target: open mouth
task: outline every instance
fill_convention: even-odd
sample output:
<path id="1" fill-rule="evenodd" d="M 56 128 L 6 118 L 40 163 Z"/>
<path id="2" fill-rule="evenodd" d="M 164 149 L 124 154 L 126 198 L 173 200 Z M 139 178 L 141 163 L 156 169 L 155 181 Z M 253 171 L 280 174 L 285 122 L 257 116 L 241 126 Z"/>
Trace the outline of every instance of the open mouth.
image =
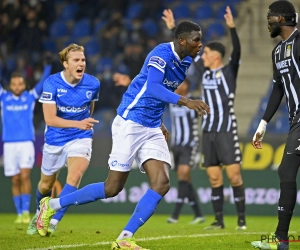
<path id="1" fill-rule="evenodd" d="M 83 72 L 83 68 L 80 68 L 75 71 L 79 74 L 82 74 Z"/>

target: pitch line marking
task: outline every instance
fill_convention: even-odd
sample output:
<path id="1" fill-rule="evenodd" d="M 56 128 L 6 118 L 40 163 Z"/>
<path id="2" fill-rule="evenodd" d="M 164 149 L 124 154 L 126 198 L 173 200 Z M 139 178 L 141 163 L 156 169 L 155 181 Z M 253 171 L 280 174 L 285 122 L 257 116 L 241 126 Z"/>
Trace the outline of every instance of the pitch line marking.
<path id="1" fill-rule="evenodd" d="M 260 235 L 265 234 L 269 234 L 269 232 L 243 232 L 239 233 L 225 233 L 205 234 L 184 235 L 169 235 L 157 237 L 137 238 L 136 239 L 137 242 L 146 241 L 160 240 L 178 238 L 188 238 L 205 237 L 216 236 L 237 235 L 253 235 L 257 234 Z M 51 246 L 44 248 L 36 248 L 22 249 L 25 250 L 39 250 L 60 249 L 58 248 L 65 249 L 69 249 L 77 247 L 95 246 L 104 245 L 108 245 L 112 244 L 112 241 L 105 241 L 103 242 L 98 242 L 89 244 L 85 243 L 86 244 L 81 244 L 63 245 Z"/>

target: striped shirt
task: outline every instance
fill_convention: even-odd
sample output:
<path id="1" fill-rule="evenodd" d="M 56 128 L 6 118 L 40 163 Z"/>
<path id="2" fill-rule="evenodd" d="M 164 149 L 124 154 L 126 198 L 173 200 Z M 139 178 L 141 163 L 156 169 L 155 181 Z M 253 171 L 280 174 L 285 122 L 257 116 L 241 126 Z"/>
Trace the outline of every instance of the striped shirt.
<path id="1" fill-rule="evenodd" d="M 273 87 L 272 91 L 263 119 L 269 122 L 273 116 L 277 109 L 284 94 L 286 97 L 286 101 L 289 113 L 289 120 L 292 124 L 293 119 L 300 110 L 300 37 L 299 32 L 296 28 L 295 31 L 291 34 L 289 38 L 284 41 L 279 42 L 272 52 L 273 70 Z"/>
<path id="2" fill-rule="evenodd" d="M 224 66 L 217 69 L 211 70 L 204 67 L 203 62 L 200 56 L 196 57 L 194 61 L 194 65 L 201 75 L 202 79 L 201 83 L 202 89 L 202 99 L 210 106 L 210 114 L 203 117 L 202 130 L 206 132 L 229 132 L 237 129 L 237 125 L 234 110 L 234 101 L 236 89 L 236 81 L 239 65 L 241 49 L 239 39 L 235 28 L 231 28 L 230 32 L 232 40 L 233 49 L 229 63 Z"/>
<path id="3" fill-rule="evenodd" d="M 192 147 L 199 143 L 199 136 L 198 125 L 199 117 L 195 111 L 191 110 L 184 106 L 172 104 L 169 105 L 170 110 L 171 124 L 171 146 L 188 146 Z M 187 98 L 193 99 L 190 93 Z"/>

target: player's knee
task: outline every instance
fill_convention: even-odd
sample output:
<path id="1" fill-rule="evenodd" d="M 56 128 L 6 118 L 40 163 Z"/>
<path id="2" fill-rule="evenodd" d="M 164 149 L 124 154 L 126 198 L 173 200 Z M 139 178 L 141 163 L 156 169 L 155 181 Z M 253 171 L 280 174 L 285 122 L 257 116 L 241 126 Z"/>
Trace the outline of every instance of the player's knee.
<path id="1" fill-rule="evenodd" d="M 163 196 L 168 192 L 170 188 L 170 184 L 169 180 L 165 180 L 164 182 L 154 183 L 151 185 L 151 189 L 152 189 L 158 193 Z"/>
<path id="2" fill-rule="evenodd" d="M 38 187 L 39 191 L 43 194 L 47 193 L 53 188 L 54 184 L 55 183 L 49 182 L 44 182 L 40 181 L 38 185 Z"/>
<path id="3" fill-rule="evenodd" d="M 217 175 L 209 175 L 209 180 L 212 187 L 213 185 L 213 187 L 222 185 L 222 180 L 221 176 Z"/>
<path id="4" fill-rule="evenodd" d="M 235 174 L 231 176 L 230 176 L 229 180 L 231 184 L 231 186 L 238 186 L 242 184 L 243 183 L 241 175 L 238 173 L 236 174 Z"/>
<path id="5" fill-rule="evenodd" d="M 116 196 L 117 195 L 122 191 L 123 187 L 123 185 L 110 185 L 109 183 L 105 183 L 105 193 L 107 198 Z"/>
<path id="6" fill-rule="evenodd" d="M 11 180 L 12 184 L 12 186 L 19 186 L 21 182 L 20 176 L 18 175 L 14 175 L 16 176 L 12 176 Z"/>

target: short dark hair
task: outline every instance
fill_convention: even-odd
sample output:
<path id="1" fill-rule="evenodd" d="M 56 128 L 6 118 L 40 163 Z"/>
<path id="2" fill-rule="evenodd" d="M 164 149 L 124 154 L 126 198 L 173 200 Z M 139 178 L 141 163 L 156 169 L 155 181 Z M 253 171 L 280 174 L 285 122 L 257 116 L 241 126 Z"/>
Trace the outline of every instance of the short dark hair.
<path id="1" fill-rule="evenodd" d="M 269 6 L 269 14 L 277 14 L 284 17 L 287 22 L 295 22 L 295 26 L 296 26 L 295 17 L 293 14 L 297 13 L 292 3 L 287 0 L 278 0 L 274 2 Z"/>
<path id="2" fill-rule="evenodd" d="M 189 33 L 193 31 L 201 31 L 201 29 L 199 25 L 193 22 L 189 21 L 184 21 L 182 22 L 176 27 L 175 32 L 175 38 L 177 38 L 184 33 Z"/>
<path id="3" fill-rule="evenodd" d="M 19 77 L 24 78 L 24 77 L 22 73 L 18 71 L 15 71 L 11 74 L 11 78 Z"/>
<path id="4" fill-rule="evenodd" d="M 211 41 L 213 42 L 209 42 L 204 46 L 207 47 L 211 50 L 212 50 L 216 51 L 220 53 L 222 57 L 222 59 L 225 55 L 226 50 L 224 45 L 222 43 L 215 41 Z"/>
<path id="5" fill-rule="evenodd" d="M 278 0 L 274 2 L 269 6 L 269 11 L 270 9 L 271 13 L 286 14 L 291 14 L 296 12 L 294 7 L 292 3 L 287 0 Z"/>

